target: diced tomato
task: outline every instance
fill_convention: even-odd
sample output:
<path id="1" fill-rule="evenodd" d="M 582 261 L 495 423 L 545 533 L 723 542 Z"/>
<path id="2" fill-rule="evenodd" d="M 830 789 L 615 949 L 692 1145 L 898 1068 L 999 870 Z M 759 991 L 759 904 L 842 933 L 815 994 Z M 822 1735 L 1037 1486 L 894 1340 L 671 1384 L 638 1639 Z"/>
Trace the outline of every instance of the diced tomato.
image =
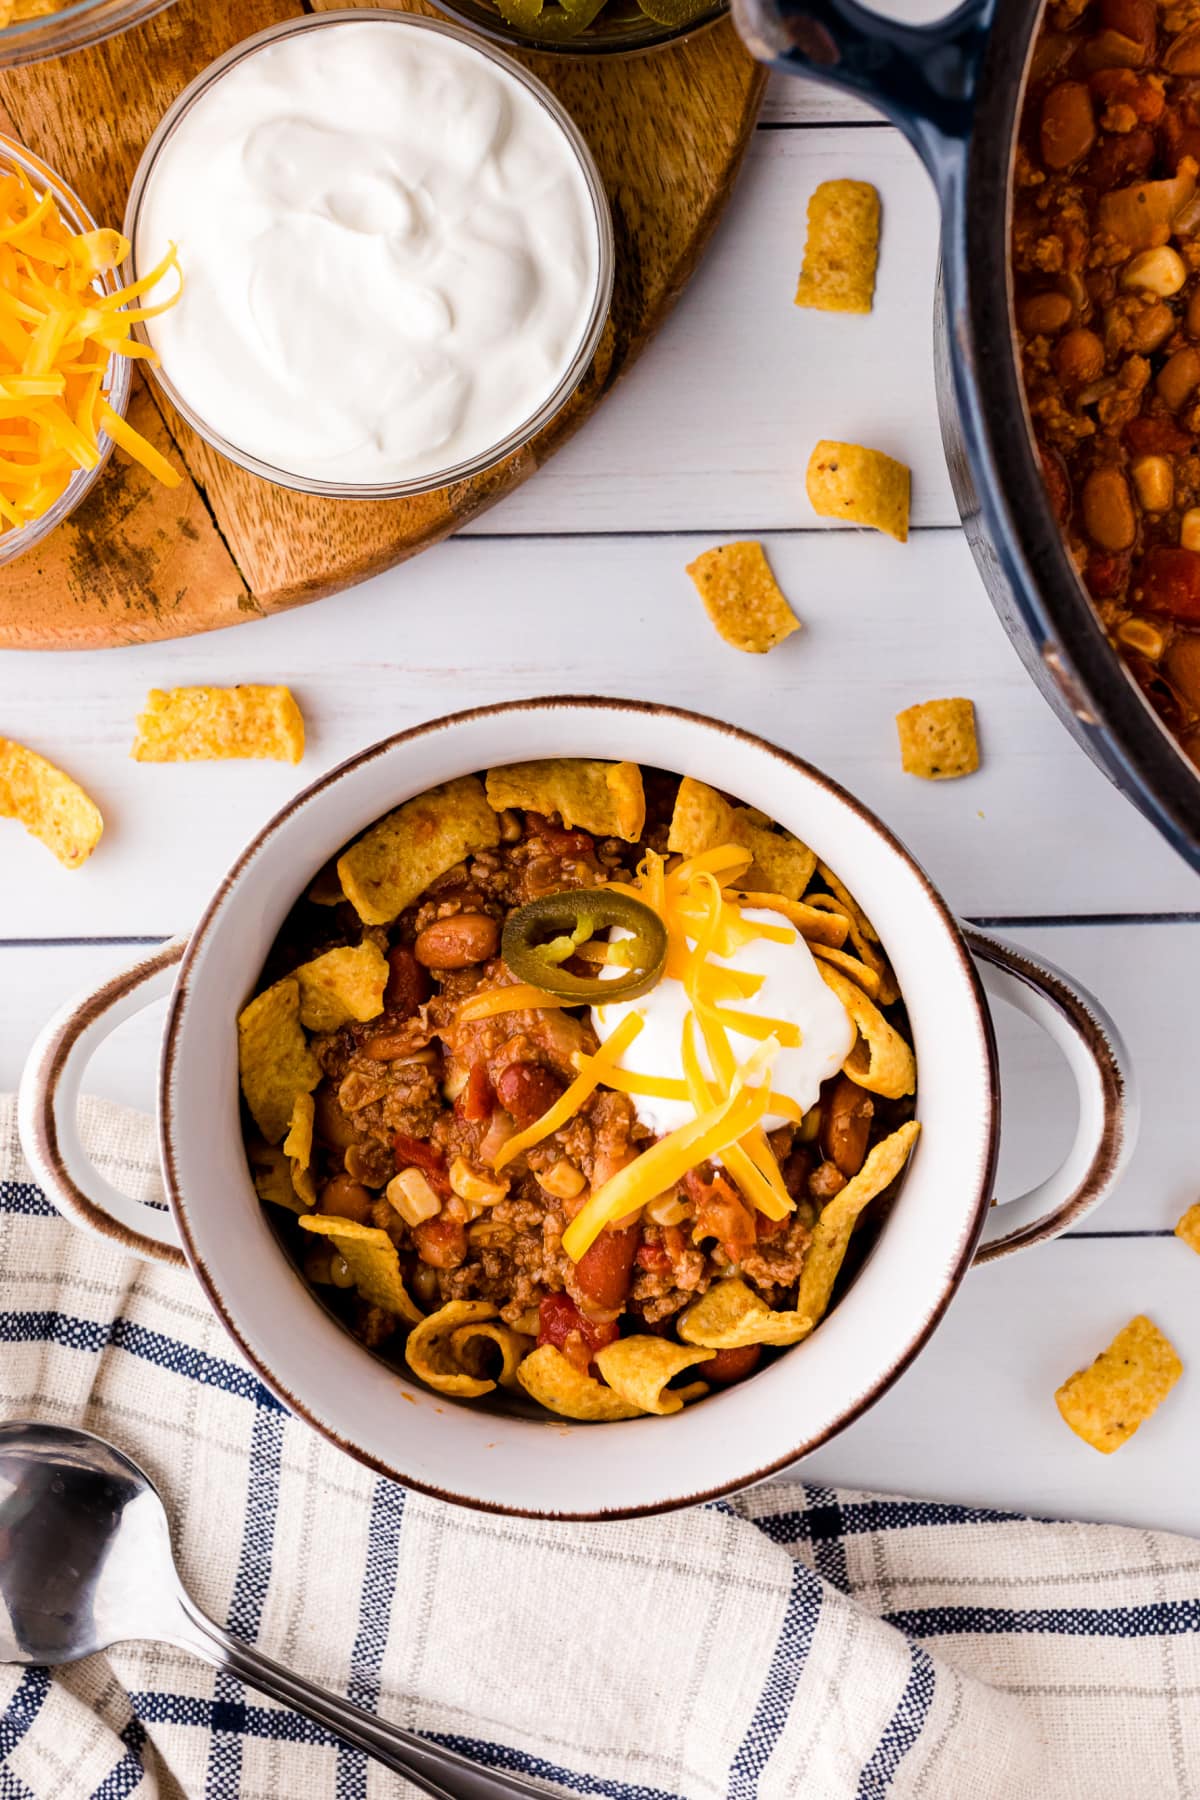
<path id="1" fill-rule="evenodd" d="M 671 1259 L 661 1245 L 644 1243 L 637 1250 L 635 1260 L 639 1267 L 653 1273 L 669 1273 L 672 1267 Z"/>
<path id="2" fill-rule="evenodd" d="M 1084 573 L 1085 584 L 1094 599 L 1115 598 L 1123 593 L 1128 583 L 1131 566 L 1131 557 L 1128 552 L 1106 553 L 1092 550 L 1089 554 Z"/>
<path id="3" fill-rule="evenodd" d="M 598 1308 L 609 1310 L 622 1308 L 628 1296 L 632 1280 L 632 1269 L 641 1234 L 640 1225 L 635 1224 L 622 1230 L 608 1228 L 602 1231 L 575 1266 L 575 1284 L 585 1300 Z"/>
<path id="4" fill-rule="evenodd" d="M 760 1212 L 755 1212 L 755 1227 L 758 1240 L 771 1239 L 781 1235 L 786 1229 L 792 1214 L 779 1219 L 773 1219 Z"/>
<path id="5" fill-rule="evenodd" d="M 732 1262 L 738 1262 L 757 1242 L 753 1211 L 729 1181 L 720 1172 L 708 1183 L 693 1170 L 684 1177 L 684 1184 L 696 1207 L 695 1232 L 698 1236 L 716 1238 Z"/>
<path id="6" fill-rule="evenodd" d="M 761 1358 L 761 1348 L 758 1344 L 718 1350 L 711 1359 L 698 1366 L 690 1373 L 711 1384 L 721 1386 L 744 1379 L 756 1369 Z"/>
<path id="7" fill-rule="evenodd" d="M 388 953 L 389 975 L 385 991 L 385 1005 L 391 1011 L 405 1017 L 411 1017 L 430 994 L 430 978 L 428 972 L 417 960 L 412 950 L 405 946 L 394 946 Z"/>
<path id="8" fill-rule="evenodd" d="M 397 1168 L 416 1167 L 424 1173 L 434 1191 L 447 1197 L 452 1191 L 447 1176 L 444 1156 L 436 1146 L 402 1132 L 396 1132 L 392 1138 Z"/>
<path id="9" fill-rule="evenodd" d="M 1141 561 L 1138 579 L 1143 604 L 1149 609 L 1182 621 L 1200 621 L 1200 553 L 1180 547 L 1160 546 L 1149 550 Z"/>
<path id="10" fill-rule="evenodd" d="M 458 1267 L 466 1260 L 467 1248 L 466 1226 L 463 1221 L 439 1215 L 412 1228 L 420 1258 L 432 1267 L 448 1270 Z"/>
<path id="11" fill-rule="evenodd" d="M 581 1371 L 586 1372 L 596 1351 L 615 1341 L 619 1334 L 617 1321 L 603 1322 L 592 1320 L 578 1308 L 569 1295 L 558 1293 L 545 1296 L 539 1306 L 538 1347 L 549 1344 L 561 1350 Z"/>
<path id="12" fill-rule="evenodd" d="M 561 855 L 582 855 L 594 850 L 594 839 L 586 832 L 569 830 L 553 822 L 544 815 L 531 811 L 526 811 L 526 821 L 528 829 L 541 838 L 548 848 Z"/>
<path id="13" fill-rule="evenodd" d="M 485 1063 L 478 1062 L 471 1065 L 466 1086 L 456 1100 L 456 1107 L 464 1121 L 478 1122 L 489 1118 L 494 1108 L 496 1097 Z"/>
<path id="14" fill-rule="evenodd" d="M 1195 443 L 1192 434 L 1181 428 L 1175 420 L 1167 416 L 1138 416 L 1127 423 L 1122 432 L 1123 443 L 1135 455 L 1182 453 L 1190 451 Z"/>

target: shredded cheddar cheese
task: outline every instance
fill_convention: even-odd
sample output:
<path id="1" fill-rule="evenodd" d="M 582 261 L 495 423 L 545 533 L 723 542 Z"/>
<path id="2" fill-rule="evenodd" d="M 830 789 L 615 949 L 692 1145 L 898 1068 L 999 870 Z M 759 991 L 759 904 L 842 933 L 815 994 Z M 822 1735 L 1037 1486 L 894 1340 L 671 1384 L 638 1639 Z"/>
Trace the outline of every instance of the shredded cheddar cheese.
<path id="1" fill-rule="evenodd" d="M 117 266 L 129 253 L 129 242 L 113 230 L 71 233 L 49 187 L 39 197 L 23 169 L 0 174 L 0 521 L 14 529 L 42 516 L 59 500 L 76 471 L 94 468 L 100 460 L 103 433 L 167 485 L 176 486 L 182 478 L 163 457 L 110 406 L 104 384 L 111 354 L 152 360 L 153 352 L 130 337 L 131 327 L 176 303 L 182 284 L 167 301 L 147 308 L 128 305 L 178 266 L 174 246 L 152 271 L 127 287 L 106 294 L 97 285 L 97 277 Z"/>
<path id="2" fill-rule="evenodd" d="M 488 990 L 467 999 L 460 1008 L 457 1016 L 460 1022 L 473 1022 L 512 1011 L 563 1008 L 571 1003 L 567 1000 L 554 996 L 529 983 L 515 983 L 504 987 Z"/>

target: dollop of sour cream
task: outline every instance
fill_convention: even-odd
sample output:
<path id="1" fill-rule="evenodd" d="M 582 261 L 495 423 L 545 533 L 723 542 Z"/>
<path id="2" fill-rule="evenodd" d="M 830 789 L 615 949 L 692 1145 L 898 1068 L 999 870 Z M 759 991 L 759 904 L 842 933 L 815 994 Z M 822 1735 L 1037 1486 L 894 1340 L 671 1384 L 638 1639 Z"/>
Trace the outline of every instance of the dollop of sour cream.
<path id="1" fill-rule="evenodd" d="M 533 93 L 479 50 L 434 31 L 365 17 L 302 31 L 253 51 L 213 81 L 188 110 L 154 161 L 140 207 L 135 248 L 137 268 L 148 269 L 174 240 L 186 283 L 179 305 L 146 326 L 168 378 L 197 415 L 233 446 L 294 475 L 350 485 L 388 484 L 436 473 L 486 452 L 527 421 L 556 389 L 584 339 L 598 281 L 598 230 L 588 186 L 571 143 Z"/>
<path id="2" fill-rule="evenodd" d="M 798 931 L 790 944 L 763 938 L 744 945 L 731 958 L 711 957 L 712 965 L 765 976 L 762 985 L 754 996 L 728 1003 L 737 1010 L 789 1021 L 801 1028 L 801 1045 L 780 1049 L 770 1076 L 771 1092 L 789 1095 L 805 1112 L 816 1103 L 822 1083 L 837 1073 L 853 1046 L 856 1031 L 840 1000 L 825 983 L 807 943 Z M 675 1080 L 684 1079 L 681 1050 L 683 1022 L 691 1007 L 681 981 L 665 976 L 649 992 L 631 1001 L 592 1008 L 592 1019 L 601 1042 L 608 1038 L 630 1011 L 642 1014 L 644 1025 L 617 1066 L 632 1072 Z M 689 1123 L 696 1116 L 689 1101 L 638 1096 L 632 1099 L 639 1119 L 659 1137 Z M 730 1030 L 728 1040 L 739 1064 L 760 1047 L 759 1042 Z M 750 922 L 780 926 L 780 916 L 764 909 L 745 908 L 741 917 Z M 710 1078 L 715 1074 L 699 1031 L 696 1036 L 700 1064 Z M 769 1131 L 787 1122 L 782 1116 L 768 1113 L 762 1124 Z"/>

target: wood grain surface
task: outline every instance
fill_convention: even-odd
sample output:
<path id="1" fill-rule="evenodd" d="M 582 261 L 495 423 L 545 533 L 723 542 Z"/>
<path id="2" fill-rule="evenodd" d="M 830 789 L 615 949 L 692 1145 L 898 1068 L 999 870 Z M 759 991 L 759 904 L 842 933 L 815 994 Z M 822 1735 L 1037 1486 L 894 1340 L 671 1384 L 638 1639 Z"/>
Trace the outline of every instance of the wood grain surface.
<path id="1" fill-rule="evenodd" d="M 592 367 L 574 396 L 529 444 L 480 476 L 418 497 L 382 502 L 337 501 L 294 493 L 250 475 L 214 452 L 182 421 L 152 384 L 135 388 L 131 419 L 184 465 L 189 478 L 178 491 L 163 490 L 117 452 L 84 505 L 44 544 L 0 573 L 0 647 L 74 649 L 145 642 L 212 629 L 320 597 L 380 572 L 438 541 L 529 477 L 587 417 L 649 340 L 688 278 L 727 197 L 757 113 L 764 80 L 726 23 L 655 55 L 574 63 L 561 58 L 525 57 L 569 109 L 593 151 L 612 205 L 616 242 L 616 283 L 611 313 Z M 119 224 L 133 173 L 146 141 L 174 96 L 228 46 L 298 11 L 288 0 L 180 0 L 146 24 L 70 57 L 0 74 L 0 102 L 16 135 L 45 157 L 104 224 Z M 434 13 L 422 0 L 408 0 L 407 10 Z"/>

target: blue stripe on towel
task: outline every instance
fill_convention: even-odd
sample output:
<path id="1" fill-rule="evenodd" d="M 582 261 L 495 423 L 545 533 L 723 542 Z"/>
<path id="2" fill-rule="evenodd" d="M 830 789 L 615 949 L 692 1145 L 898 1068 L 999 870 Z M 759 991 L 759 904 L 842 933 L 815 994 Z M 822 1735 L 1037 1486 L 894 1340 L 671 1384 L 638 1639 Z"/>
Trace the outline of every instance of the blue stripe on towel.
<path id="1" fill-rule="evenodd" d="M 252 1644 L 257 1637 L 271 1577 L 275 1519 L 278 1505 L 284 1422 L 280 1409 L 258 1405 L 255 1414 L 251 1437 L 246 1511 L 239 1562 L 228 1614 L 229 1629 L 234 1636 Z M 246 1707 L 245 1689 L 236 1678 L 221 1670 L 216 1676 L 206 1792 L 210 1800 L 237 1800 L 241 1785 L 242 1745 Z"/>
<path id="2" fill-rule="evenodd" d="M 8 1760 L 33 1724 L 50 1690 L 50 1674 L 46 1668 L 32 1667 L 26 1670 L 0 1719 L 0 1800 L 37 1800 L 32 1792 L 10 1767 Z"/>
<path id="3" fill-rule="evenodd" d="M 146 1741 L 146 1732 L 141 1720 L 136 1717 L 131 1718 L 119 1735 L 126 1746 L 126 1753 L 93 1792 L 90 1800 L 123 1800 L 134 1791 L 145 1773 L 142 1754 Z"/>
<path id="4" fill-rule="evenodd" d="M 868 1762 L 864 1765 L 854 1800 L 884 1800 L 900 1762 L 919 1737 L 932 1707 L 936 1686 L 936 1670 L 929 1656 L 918 1644 L 910 1646 L 911 1665 L 908 1679 L 893 1714 Z"/>
<path id="5" fill-rule="evenodd" d="M 793 1569 L 791 1589 L 773 1656 L 760 1697 L 744 1737 L 730 1765 L 727 1800 L 753 1800 L 758 1791 L 758 1780 L 785 1726 L 814 1635 L 821 1607 L 822 1589 L 820 1578 L 805 1564 L 797 1563 Z"/>
<path id="6" fill-rule="evenodd" d="M 0 1213 L 29 1216 L 54 1216 L 55 1209 L 38 1188 L 32 1184 L 0 1181 Z"/>
<path id="7" fill-rule="evenodd" d="M 1011 1609 L 968 1606 L 907 1610 L 884 1615 L 886 1621 L 912 1639 L 957 1634 L 1033 1634 L 1119 1638 L 1145 1638 L 1177 1636 L 1200 1632 L 1200 1599 L 1129 1607 L 1091 1608 Z"/>
<path id="8" fill-rule="evenodd" d="M 169 1372 L 254 1402 L 258 1406 L 281 1413 L 286 1409 L 247 1369 L 119 1316 L 107 1326 L 100 1322 L 47 1311 L 0 1314 L 0 1343 L 50 1342 L 66 1348 L 97 1354 L 111 1346 Z"/>
<path id="9" fill-rule="evenodd" d="M 373 1713 L 378 1711 L 381 1671 L 389 1633 L 392 1595 L 395 1587 L 401 1531 L 406 1495 L 403 1487 L 379 1477 L 373 1490 L 356 1637 L 352 1651 L 348 1698 Z M 336 1800 L 366 1800 L 368 1759 L 364 1753 L 343 1745 L 339 1751 L 336 1782 Z"/>

